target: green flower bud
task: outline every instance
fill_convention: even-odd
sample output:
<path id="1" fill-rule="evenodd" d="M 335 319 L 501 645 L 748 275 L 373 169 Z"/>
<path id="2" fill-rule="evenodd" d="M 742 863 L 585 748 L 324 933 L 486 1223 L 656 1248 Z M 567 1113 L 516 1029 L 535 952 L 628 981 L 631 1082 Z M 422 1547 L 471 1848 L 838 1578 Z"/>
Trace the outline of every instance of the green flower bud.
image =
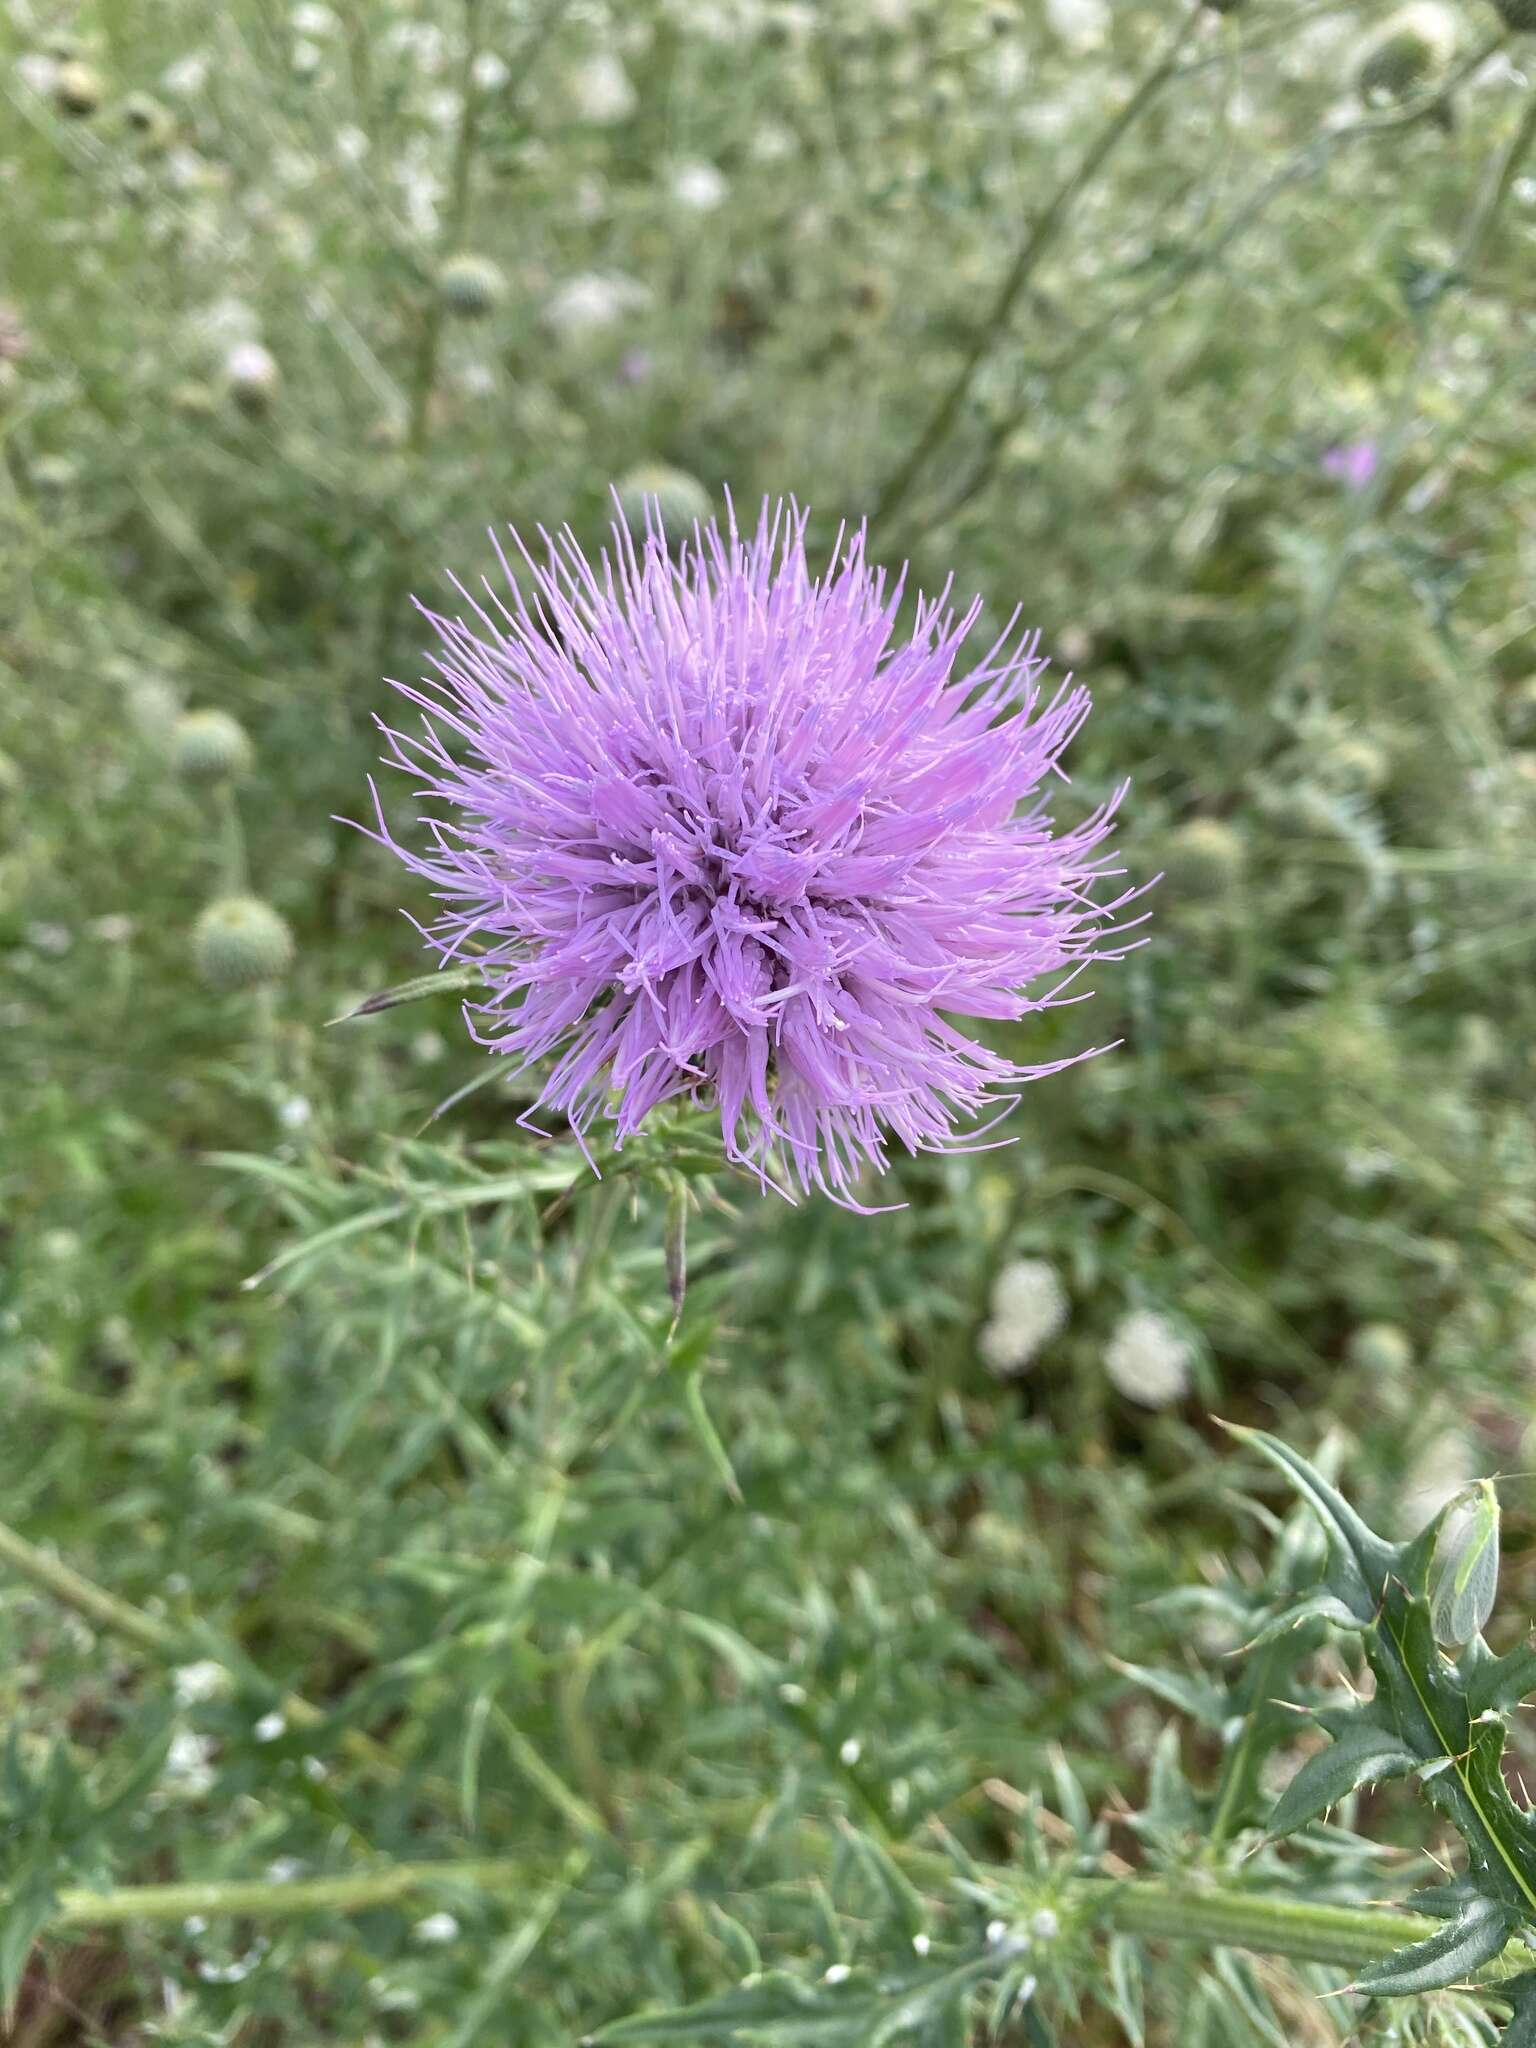
<path id="1" fill-rule="evenodd" d="M 72 59 L 59 65 L 53 84 L 54 99 L 61 111 L 73 117 L 88 118 L 98 110 L 105 90 L 99 75 L 87 64 L 77 59 Z"/>
<path id="2" fill-rule="evenodd" d="M 439 274 L 439 289 L 444 304 L 449 312 L 459 317 L 473 319 L 486 317 L 502 302 L 506 292 L 506 281 L 500 268 L 489 259 L 470 253 L 462 253 L 447 259 Z"/>
<path id="3" fill-rule="evenodd" d="M 1515 32 L 1536 32 L 1536 0 L 1493 0 L 1494 8 L 1508 27 Z"/>
<path id="4" fill-rule="evenodd" d="M 648 515 L 648 501 L 655 499 L 663 529 L 675 540 L 687 536 L 696 521 L 707 522 L 712 512 L 711 500 L 703 485 L 689 473 L 662 463 L 646 463 L 631 469 L 616 485 L 621 513 L 633 532 L 644 532 Z"/>
<path id="5" fill-rule="evenodd" d="M 219 899 L 204 909 L 193 930 L 193 958 L 200 978 L 212 989 L 223 994 L 251 989 L 282 979 L 292 964 L 294 949 L 290 930 L 279 914 L 261 900 L 244 895 Z"/>
<path id="6" fill-rule="evenodd" d="M 1209 818 L 1194 818 L 1179 826 L 1167 841 L 1163 863 L 1170 893 L 1174 898 L 1187 900 L 1218 897 L 1241 878 L 1246 861 L 1247 845 L 1238 829 L 1226 821 Z"/>
<path id="7" fill-rule="evenodd" d="M 1346 1349 L 1348 1363 L 1371 1377 L 1379 1379 L 1396 1379 L 1406 1374 L 1413 1363 L 1412 1346 L 1405 1332 L 1397 1325 L 1386 1322 L 1373 1322 L 1357 1328 L 1349 1337 Z"/>
<path id="8" fill-rule="evenodd" d="M 215 709 L 188 713 L 177 720 L 171 735 L 172 762 L 176 772 L 190 782 L 216 783 L 240 775 L 250 764 L 254 750 L 239 722 L 227 713 Z"/>
<path id="9" fill-rule="evenodd" d="M 1358 92 L 1365 100 L 1402 100 L 1449 61 L 1455 46 L 1455 23 L 1440 5 L 1421 4 L 1406 7 L 1389 20 L 1380 36 L 1369 45 L 1360 59 L 1357 75 Z"/>
<path id="10" fill-rule="evenodd" d="M 252 416 L 258 416 L 266 411 L 277 391 L 281 378 L 277 361 L 270 351 L 260 342 L 248 341 L 237 344 L 226 359 L 225 374 L 230 393 L 241 410 Z"/>

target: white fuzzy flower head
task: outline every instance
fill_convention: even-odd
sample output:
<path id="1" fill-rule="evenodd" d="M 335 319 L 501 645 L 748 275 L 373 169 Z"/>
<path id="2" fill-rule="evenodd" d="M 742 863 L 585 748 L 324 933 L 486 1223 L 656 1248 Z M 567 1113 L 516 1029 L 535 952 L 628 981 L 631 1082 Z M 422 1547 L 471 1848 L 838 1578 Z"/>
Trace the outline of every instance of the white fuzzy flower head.
<path id="1" fill-rule="evenodd" d="M 1074 50 L 1092 48 L 1102 43 L 1107 36 L 1110 20 L 1109 0 L 1046 0 L 1045 12 L 1051 28 L 1060 39 Z"/>
<path id="2" fill-rule="evenodd" d="M 229 1682 L 228 1674 L 223 1666 L 213 1660 L 203 1660 L 177 1667 L 172 1673 L 173 1690 L 178 1704 L 184 1706 L 199 1704 L 215 1697 L 228 1688 Z"/>
<path id="3" fill-rule="evenodd" d="M 587 122 L 598 125 L 610 125 L 624 121 L 635 112 L 638 102 L 636 92 L 621 61 L 610 53 L 598 53 L 579 67 L 572 80 L 572 99 L 578 115 Z"/>
<path id="4" fill-rule="evenodd" d="M 1104 1356 L 1105 1371 L 1114 1388 L 1127 1398 L 1149 1408 L 1161 1408 L 1181 1400 L 1188 1390 L 1192 1357 L 1189 1342 L 1166 1317 L 1153 1310 L 1135 1310 L 1123 1317 L 1111 1334 Z"/>
<path id="5" fill-rule="evenodd" d="M 677 165 L 670 182 L 671 195 L 676 203 L 689 211 L 704 212 L 713 211 L 724 201 L 728 189 L 726 180 L 717 167 L 705 161 L 691 161 Z"/>
<path id="6" fill-rule="evenodd" d="M 174 1734 L 168 1749 L 162 1773 L 162 1781 L 193 1797 L 201 1796 L 212 1788 L 216 1775 L 211 1761 L 214 1747 L 212 1739 L 184 1730 Z"/>
<path id="7" fill-rule="evenodd" d="M 1048 1341 L 1064 1327 L 1068 1311 L 1067 1297 L 1051 1264 L 1041 1259 L 1011 1260 L 997 1275 L 990 1298 L 991 1316 L 978 1336 L 978 1350 L 989 1370 L 1001 1375 L 1019 1371 L 1030 1364 Z"/>
<path id="8" fill-rule="evenodd" d="M 617 325 L 627 313 L 645 301 L 645 291 L 634 280 L 596 273 L 583 273 L 566 281 L 547 300 L 542 314 L 546 325 L 562 340 L 579 341 L 594 337 Z"/>
<path id="9" fill-rule="evenodd" d="M 427 1916 L 415 1924 L 413 1931 L 416 1939 L 426 1944 L 439 1945 L 449 1943 L 456 1939 L 460 1931 L 459 1923 L 453 1915 L 444 1910 Z"/>

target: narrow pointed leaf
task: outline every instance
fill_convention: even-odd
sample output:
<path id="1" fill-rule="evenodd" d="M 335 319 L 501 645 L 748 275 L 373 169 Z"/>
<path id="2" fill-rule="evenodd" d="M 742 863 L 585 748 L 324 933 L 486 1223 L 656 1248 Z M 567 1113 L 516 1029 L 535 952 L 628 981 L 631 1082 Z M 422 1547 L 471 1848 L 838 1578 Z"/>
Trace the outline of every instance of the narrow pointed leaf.
<path id="1" fill-rule="evenodd" d="M 484 969 L 477 962 L 440 969 L 415 977 L 365 998 L 361 1003 L 329 1020 L 332 1025 L 373 1015 L 429 997 L 484 987 Z"/>
<path id="2" fill-rule="evenodd" d="M 1229 1433 L 1254 1448 L 1278 1467 L 1310 1504 L 1327 1532 L 1343 1583 L 1333 1588 L 1361 1620 L 1368 1620 L 1397 1559 L 1396 1548 L 1374 1534 L 1337 1491 L 1300 1454 L 1267 1433 L 1227 1423 Z"/>
<path id="3" fill-rule="evenodd" d="M 1349 1728 L 1325 1749 L 1307 1760 L 1295 1774 L 1277 1803 L 1269 1823 L 1269 1832 L 1277 1837 L 1294 1831 L 1363 1786 L 1406 1774 L 1420 1761 L 1401 1738 L 1379 1727 L 1367 1724 Z"/>

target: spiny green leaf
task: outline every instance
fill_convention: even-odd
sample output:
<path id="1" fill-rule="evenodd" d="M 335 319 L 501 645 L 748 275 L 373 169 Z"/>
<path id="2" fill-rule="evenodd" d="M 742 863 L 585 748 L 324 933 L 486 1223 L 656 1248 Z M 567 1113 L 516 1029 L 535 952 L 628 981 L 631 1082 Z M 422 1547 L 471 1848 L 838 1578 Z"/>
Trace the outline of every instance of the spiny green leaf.
<path id="1" fill-rule="evenodd" d="M 1500 2037 L 1500 2048 L 1536 2048 L 1536 1971 L 1521 1975 L 1500 1986 L 1500 1995 L 1509 1998 L 1513 2009 L 1511 2018 Z"/>
<path id="2" fill-rule="evenodd" d="M 1278 1467 L 1311 1505 L 1328 1534 L 1341 1582 L 1333 1589 L 1359 1620 L 1369 1620 L 1398 1556 L 1397 1549 L 1376 1535 L 1327 1481 L 1299 1453 L 1265 1432 L 1225 1423 L 1230 1434 L 1253 1447 Z"/>
<path id="3" fill-rule="evenodd" d="M 1204 1677 L 1149 1668 L 1109 1658 L 1108 1662 L 1120 1673 L 1200 1724 L 1213 1729 L 1221 1729 L 1232 1716 L 1233 1706 L 1225 1690 Z"/>
<path id="4" fill-rule="evenodd" d="M 1368 1723 L 1353 1727 L 1301 1766 L 1279 1799 L 1269 1822 L 1269 1833 L 1277 1836 L 1289 1834 L 1361 1787 L 1411 1772 L 1419 1762 L 1413 1750 L 1397 1735 Z"/>
<path id="5" fill-rule="evenodd" d="M 1459 1662 L 1466 1683 L 1468 1708 L 1474 1716 L 1489 1710 L 1506 1711 L 1515 1708 L 1536 1686 L 1536 1640 L 1528 1639 L 1504 1655 L 1496 1658 L 1479 1640 L 1470 1644 Z"/>
<path id="6" fill-rule="evenodd" d="M 1343 1600 L 1325 1591 L 1320 1590 L 1296 1602 L 1272 1617 L 1244 1647 L 1254 1651 L 1316 1619 L 1349 1631 L 1357 1631 L 1366 1625 Z"/>
<path id="7" fill-rule="evenodd" d="M 1374 1996 L 1404 1996 L 1442 1988 L 1466 1979 L 1503 1949 L 1512 1931 L 1512 1918 L 1499 1904 L 1485 1898 L 1477 1898 L 1426 1940 L 1416 1944 L 1377 1964 L 1357 1978 L 1353 1989 Z"/>

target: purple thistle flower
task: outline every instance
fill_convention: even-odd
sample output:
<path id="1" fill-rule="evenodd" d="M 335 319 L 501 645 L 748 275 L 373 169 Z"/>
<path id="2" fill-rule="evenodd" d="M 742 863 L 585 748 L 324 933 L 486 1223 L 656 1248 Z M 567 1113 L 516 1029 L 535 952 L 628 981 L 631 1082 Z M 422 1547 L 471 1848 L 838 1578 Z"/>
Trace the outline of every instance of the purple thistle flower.
<path id="1" fill-rule="evenodd" d="M 1366 490 L 1379 468 L 1380 453 L 1375 440 L 1363 439 L 1329 445 L 1319 459 L 1323 474 L 1354 492 Z"/>
<path id="2" fill-rule="evenodd" d="M 864 532 L 840 539 L 820 580 L 806 566 L 804 512 L 765 504 L 755 536 L 706 526 L 673 558 L 654 512 L 642 538 L 615 524 L 615 551 L 592 566 L 567 530 L 546 544 L 525 599 L 498 544 L 512 594 L 467 600 L 477 623 L 425 612 L 443 642 L 424 690 L 398 685 L 426 713 L 420 737 L 387 731 L 391 764 L 425 777 L 433 849 L 419 856 L 397 846 L 379 812 L 379 838 L 431 884 L 442 908 L 425 935 L 446 961 L 477 946 L 489 996 L 468 1011 L 472 1034 L 523 1067 L 551 1059 L 536 1106 L 564 1113 L 581 1143 L 597 1118 L 612 1122 L 616 1147 L 668 1100 L 718 1105 L 726 1155 L 786 1194 L 818 1187 L 851 1206 L 860 1169 L 884 1170 L 892 1139 L 911 1152 L 947 1147 L 1008 1086 L 1074 1062 L 1022 1067 L 965 1035 L 953 1018 L 1015 1019 L 1061 1000 L 1061 983 L 1105 949 L 1108 919 L 1133 893 L 1101 906 L 1092 895 L 1118 796 L 1071 831 L 1054 836 L 1039 793 L 1088 711 L 1088 692 L 1065 683 L 1043 702 L 1038 636 L 1005 635 L 965 677 L 952 672 L 981 603 L 956 618 L 945 590 L 919 603 L 910 638 L 894 637 L 903 584 L 866 563 Z"/>

